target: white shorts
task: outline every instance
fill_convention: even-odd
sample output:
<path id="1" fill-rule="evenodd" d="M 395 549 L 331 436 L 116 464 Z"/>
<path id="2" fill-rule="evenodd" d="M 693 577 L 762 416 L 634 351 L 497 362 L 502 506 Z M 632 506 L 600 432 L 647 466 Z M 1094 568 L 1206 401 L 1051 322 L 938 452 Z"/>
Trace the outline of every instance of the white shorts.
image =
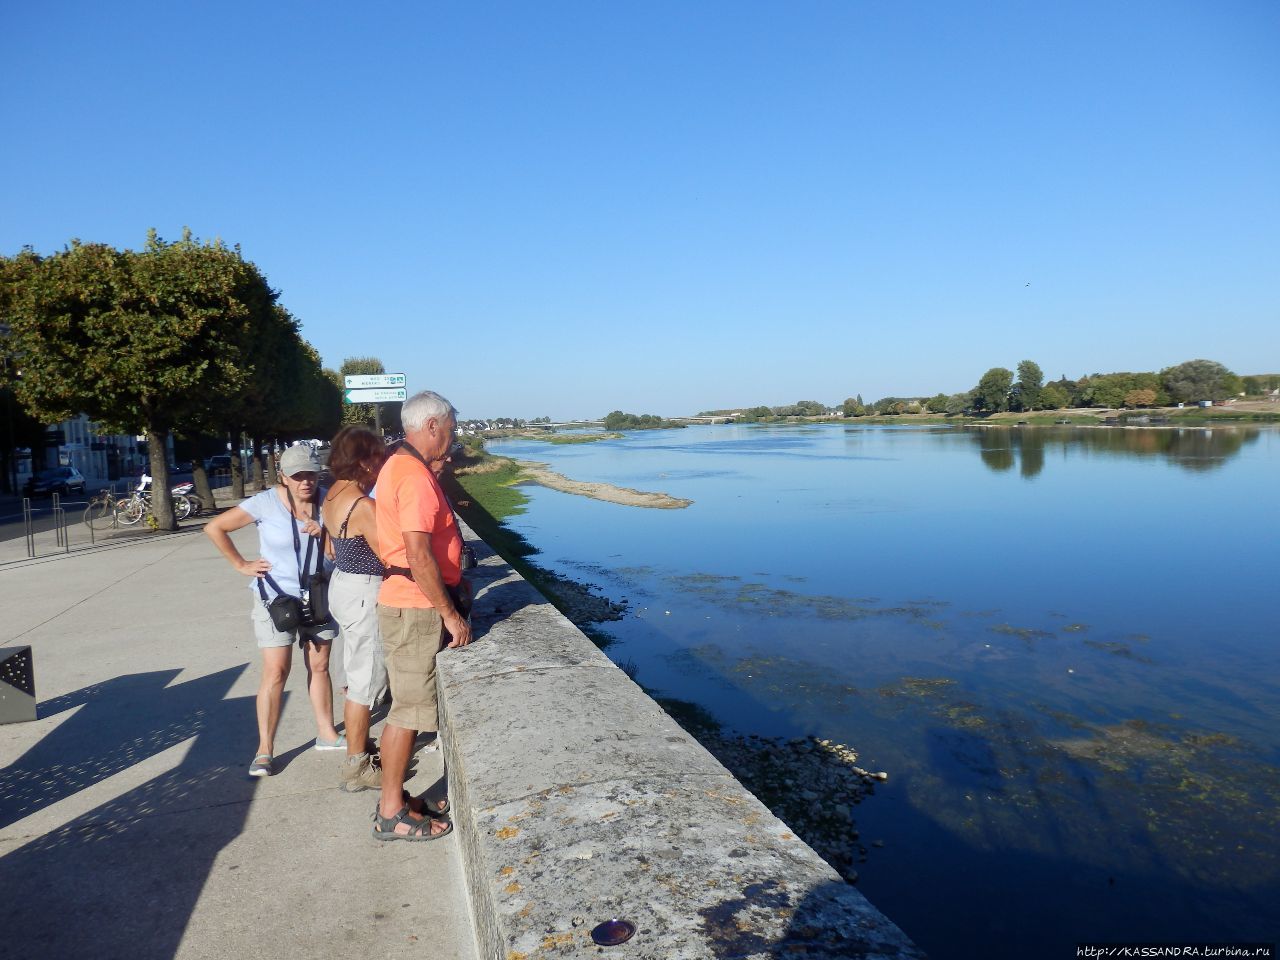
<path id="1" fill-rule="evenodd" d="M 347 699 L 364 706 L 372 706 L 387 689 L 387 674 L 378 621 L 377 597 L 382 581 L 380 576 L 348 573 L 334 569 L 330 584 L 330 612 L 341 628 L 344 666 L 347 683 Z"/>

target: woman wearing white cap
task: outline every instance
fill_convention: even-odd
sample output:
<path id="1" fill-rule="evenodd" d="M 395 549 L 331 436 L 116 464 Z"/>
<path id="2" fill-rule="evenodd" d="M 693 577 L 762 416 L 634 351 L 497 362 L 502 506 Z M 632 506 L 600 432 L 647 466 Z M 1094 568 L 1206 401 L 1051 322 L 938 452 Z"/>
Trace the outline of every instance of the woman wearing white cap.
<path id="1" fill-rule="evenodd" d="M 263 661 L 263 675 L 257 698 L 259 748 L 248 770 L 250 776 L 271 776 L 275 734 L 279 720 L 284 686 L 290 671 L 293 642 L 300 644 L 308 676 L 308 688 L 317 726 L 316 750 L 346 750 L 345 738 L 335 730 L 332 712 L 332 686 L 328 670 L 331 646 L 338 629 L 331 617 L 318 624 L 300 622 L 278 626 L 268 606 L 289 606 L 288 601 L 276 602 L 279 597 L 302 599 L 314 572 L 327 564 L 321 535 L 319 475 L 321 467 L 312 448 L 299 444 L 284 451 L 279 462 L 280 484 L 265 490 L 225 512 L 206 525 L 205 532 L 237 571 L 251 578 L 253 604 L 251 618 Z M 260 559 L 246 561 L 228 534 L 251 524 L 258 526 Z"/>

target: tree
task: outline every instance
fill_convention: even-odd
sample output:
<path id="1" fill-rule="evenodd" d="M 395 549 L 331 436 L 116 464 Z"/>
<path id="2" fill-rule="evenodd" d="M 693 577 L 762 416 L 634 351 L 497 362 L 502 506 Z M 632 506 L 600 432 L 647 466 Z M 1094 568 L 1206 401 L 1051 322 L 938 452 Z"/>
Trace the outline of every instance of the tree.
<path id="1" fill-rule="evenodd" d="M 1114 408 L 1124 405 L 1126 395 L 1135 390 L 1153 390 L 1156 396 L 1155 403 L 1159 404 L 1167 401 L 1167 396 L 1162 389 L 1160 379 L 1156 374 L 1147 372 L 1120 372 L 1108 374 L 1094 374 L 1081 380 L 1082 402 L 1087 405 Z"/>
<path id="2" fill-rule="evenodd" d="M 946 413 L 949 397 L 943 393 L 939 393 L 925 402 L 926 409 L 931 413 L 939 414 Z"/>
<path id="3" fill-rule="evenodd" d="M 847 398 L 844 402 L 841 409 L 844 417 L 848 418 L 865 416 L 866 410 L 860 396 L 853 398 Z"/>
<path id="4" fill-rule="evenodd" d="M 990 368 L 980 380 L 973 392 L 973 404 L 975 409 L 989 413 L 1009 410 L 1009 396 L 1013 381 L 1013 372 L 1005 368 Z"/>
<path id="5" fill-rule="evenodd" d="M 1172 399 L 1183 402 L 1196 402 L 1200 400 L 1221 400 L 1239 393 L 1242 388 L 1240 378 L 1218 362 L 1200 359 L 1196 359 L 1161 370 L 1160 380 Z"/>
<path id="6" fill-rule="evenodd" d="M 1129 408 L 1144 408 L 1154 406 L 1157 396 L 1156 391 L 1149 389 L 1137 389 L 1129 391 L 1124 398 L 1124 405 Z"/>
<path id="7" fill-rule="evenodd" d="M 948 415 L 959 415 L 965 413 L 972 405 L 972 394 L 967 392 L 950 395 L 947 399 L 945 411 Z"/>
<path id="8" fill-rule="evenodd" d="M 1023 360 L 1017 366 L 1018 379 L 1012 390 L 1012 401 L 1017 409 L 1027 411 L 1038 409 L 1041 403 L 1041 395 L 1044 380 L 1042 370 L 1033 360 Z"/>
<path id="9" fill-rule="evenodd" d="M 220 242 L 202 243 L 185 230 L 181 240 L 167 244 L 151 230 L 143 251 L 118 251 L 106 245 L 75 242 L 48 258 L 26 251 L 18 255 L 19 284 L 7 295 L 14 351 L 24 371 L 17 395 L 35 414 L 53 422 L 83 412 L 106 427 L 123 432 L 145 432 L 149 445 L 155 515 L 161 529 L 176 529 L 169 492 L 167 438 L 176 425 L 206 416 L 211 406 L 235 396 L 248 384 L 255 360 L 251 347 L 256 328 L 269 316 L 276 297 L 257 268 Z"/>
<path id="10" fill-rule="evenodd" d="M 380 431 L 380 404 L 358 403 L 349 404 L 343 403 L 342 425 L 361 424 L 372 427 Z M 387 371 L 381 360 L 375 357 L 362 356 L 343 359 L 339 372 L 341 376 L 356 375 L 383 374 Z"/>
<path id="11" fill-rule="evenodd" d="M 1052 382 L 1044 387 L 1040 394 L 1040 404 L 1042 409 L 1060 409 L 1068 407 L 1071 402 L 1071 395 L 1057 382 Z"/>

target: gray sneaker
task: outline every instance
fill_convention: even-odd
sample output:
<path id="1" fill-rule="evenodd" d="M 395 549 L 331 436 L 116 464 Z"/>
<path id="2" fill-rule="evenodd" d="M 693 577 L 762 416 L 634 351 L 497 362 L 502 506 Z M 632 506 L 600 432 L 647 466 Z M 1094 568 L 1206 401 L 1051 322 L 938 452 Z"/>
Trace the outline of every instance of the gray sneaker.
<path id="1" fill-rule="evenodd" d="M 340 767 L 340 788 L 346 792 L 358 792 L 369 789 L 380 789 L 382 782 L 382 771 L 380 765 L 376 764 L 369 754 L 362 754 L 355 757 L 348 757 Z"/>
<path id="2" fill-rule="evenodd" d="M 248 770 L 248 775 L 252 777 L 261 777 L 273 775 L 272 756 L 267 754 L 260 754 L 254 758 Z"/>

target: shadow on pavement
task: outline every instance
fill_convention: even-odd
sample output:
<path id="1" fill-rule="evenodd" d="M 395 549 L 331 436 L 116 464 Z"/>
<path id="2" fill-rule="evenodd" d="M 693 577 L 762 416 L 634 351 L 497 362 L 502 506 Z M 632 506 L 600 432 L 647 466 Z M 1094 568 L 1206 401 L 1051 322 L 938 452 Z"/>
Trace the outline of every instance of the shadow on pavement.
<path id="1" fill-rule="evenodd" d="M 192 741 L 182 763 L 0 858 L 0 927 L 6 945 L 22 944 L 27 956 L 173 957 L 216 857 L 241 831 L 257 784 L 247 776 L 244 744 L 224 734 L 227 729 L 244 728 L 253 711 L 253 697 L 224 698 L 248 665 L 242 665 L 171 686 L 179 671 L 167 670 L 119 677 L 39 705 L 41 718 L 78 710 L 0 773 L 0 827 L 9 825 L 124 771 L 184 741 Z"/>

